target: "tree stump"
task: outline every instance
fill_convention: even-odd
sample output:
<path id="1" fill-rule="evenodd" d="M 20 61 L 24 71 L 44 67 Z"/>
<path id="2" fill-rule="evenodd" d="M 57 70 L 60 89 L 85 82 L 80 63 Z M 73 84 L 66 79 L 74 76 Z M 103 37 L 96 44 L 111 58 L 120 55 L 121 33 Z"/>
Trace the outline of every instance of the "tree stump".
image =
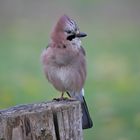
<path id="1" fill-rule="evenodd" d="M 81 140 L 83 139 L 82 134 L 82 118 L 81 105 L 79 101 L 53 101 L 51 102 L 44 102 L 36 104 L 21 105 L 10 108 L 5 110 L 1 110 L 0 113 L 0 140 Z"/>

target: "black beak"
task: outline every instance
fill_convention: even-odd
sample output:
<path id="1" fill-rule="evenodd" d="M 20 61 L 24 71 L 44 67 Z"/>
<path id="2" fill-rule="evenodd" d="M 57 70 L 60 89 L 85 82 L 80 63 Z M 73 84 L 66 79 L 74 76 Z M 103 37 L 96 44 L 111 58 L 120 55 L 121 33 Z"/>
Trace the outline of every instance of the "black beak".
<path id="1" fill-rule="evenodd" d="M 86 33 L 80 32 L 78 33 L 74 36 L 81 38 L 82 37 L 86 37 L 88 35 Z"/>
<path id="2" fill-rule="evenodd" d="M 82 37 L 86 37 L 88 35 L 82 32 L 78 32 L 78 33 L 68 36 L 67 39 L 68 40 L 70 41 L 76 37 L 81 38 Z"/>

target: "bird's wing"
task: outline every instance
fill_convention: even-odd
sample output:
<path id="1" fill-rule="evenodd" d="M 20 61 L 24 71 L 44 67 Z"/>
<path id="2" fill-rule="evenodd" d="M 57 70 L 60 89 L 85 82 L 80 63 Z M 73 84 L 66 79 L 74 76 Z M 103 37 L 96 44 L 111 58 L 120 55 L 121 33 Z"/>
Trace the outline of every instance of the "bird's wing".
<path id="1" fill-rule="evenodd" d="M 86 54 L 85 50 L 81 45 L 81 52 L 82 52 L 85 57 L 86 55 Z"/>

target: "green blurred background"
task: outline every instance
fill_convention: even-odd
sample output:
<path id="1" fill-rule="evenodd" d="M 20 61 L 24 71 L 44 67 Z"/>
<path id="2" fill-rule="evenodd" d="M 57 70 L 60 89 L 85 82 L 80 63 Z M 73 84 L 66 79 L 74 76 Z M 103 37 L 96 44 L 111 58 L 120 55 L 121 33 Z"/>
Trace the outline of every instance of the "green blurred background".
<path id="1" fill-rule="evenodd" d="M 95 124 L 94 128 L 88 130 L 84 130 L 84 140 L 140 140 L 140 60 L 140 1 L 136 0 L 56 0 L 1 0 L 0 3 L 0 109 L 7 108 L 19 104 L 32 103 L 50 100 L 55 97 L 59 97 L 60 95 L 47 81 L 44 76 L 40 62 L 40 55 L 42 50 L 48 43 L 51 30 L 57 20 L 61 15 L 66 14 L 76 20 L 81 30 L 87 33 L 88 37 L 82 40 L 82 41 L 87 53 L 88 69 L 88 75 L 85 86 L 86 98 L 91 114 Z"/>

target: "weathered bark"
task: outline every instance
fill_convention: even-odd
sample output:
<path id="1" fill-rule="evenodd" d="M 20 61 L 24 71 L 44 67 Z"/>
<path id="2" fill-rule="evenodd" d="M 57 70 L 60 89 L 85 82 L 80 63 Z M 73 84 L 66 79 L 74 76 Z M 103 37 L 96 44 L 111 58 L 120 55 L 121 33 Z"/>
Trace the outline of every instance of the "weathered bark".
<path id="1" fill-rule="evenodd" d="M 45 102 L 36 104 L 22 105 L 10 108 L 6 110 L 1 110 L 0 113 L 0 140 L 82 140 L 82 124 L 81 120 L 82 116 L 81 111 L 81 107 L 80 102 L 76 101 L 53 101 L 51 102 Z"/>

